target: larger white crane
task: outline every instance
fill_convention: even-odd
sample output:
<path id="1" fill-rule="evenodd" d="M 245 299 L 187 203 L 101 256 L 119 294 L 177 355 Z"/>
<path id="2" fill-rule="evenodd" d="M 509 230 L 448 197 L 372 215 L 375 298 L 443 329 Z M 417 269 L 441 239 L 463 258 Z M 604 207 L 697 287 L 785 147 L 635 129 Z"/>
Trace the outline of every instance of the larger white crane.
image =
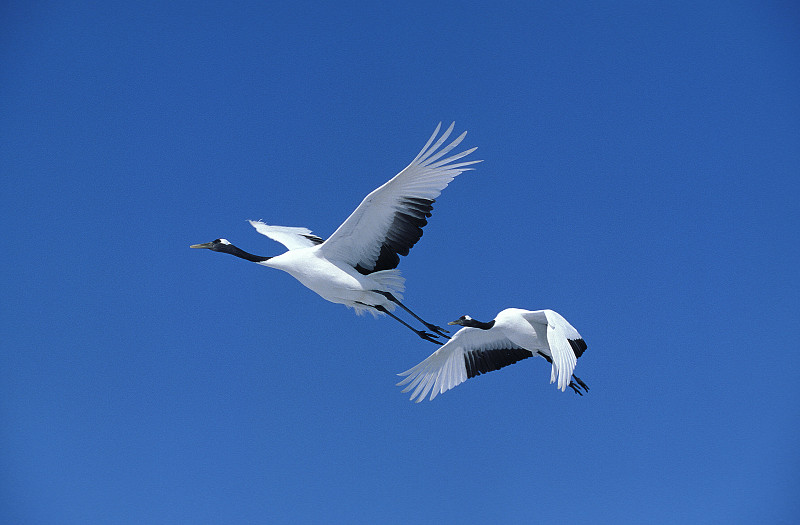
<path id="1" fill-rule="evenodd" d="M 390 180 L 369 194 L 339 228 L 326 240 L 314 235 L 306 228 L 268 225 L 260 221 L 249 221 L 258 232 L 284 245 L 289 251 L 274 257 L 257 256 L 244 251 L 222 238 L 206 243 L 191 246 L 230 254 L 269 267 L 285 271 L 326 300 L 353 308 L 359 314 L 368 311 L 375 315 L 389 315 L 425 339 L 440 344 L 436 337 L 446 337 L 446 330 L 423 320 L 401 303 L 404 280 L 397 268 L 400 255 L 406 256 L 423 234 L 422 229 L 431 215 L 434 201 L 453 179 L 479 160 L 455 162 L 473 152 L 474 148 L 443 158 L 464 140 L 467 131 L 439 150 L 453 131 L 454 123 L 437 139 L 441 127 L 440 123 L 426 144 L 410 164 Z M 400 306 L 426 327 L 430 332 L 416 329 L 392 313 L 396 306 Z"/>
<path id="2" fill-rule="evenodd" d="M 407 385 L 402 392 L 406 393 L 412 390 L 411 399 L 420 402 L 430 391 L 430 400 L 475 376 L 502 368 L 537 354 L 551 363 L 551 383 L 555 382 L 563 392 L 568 386 L 582 396 L 581 389 L 588 392 L 588 387 L 573 374 L 576 362 L 588 346 L 576 329 L 559 314 L 551 310 L 530 311 L 516 308 L 502 310 L 491 322 L 480 322 L 466 315 L 448 324 L 464 326 L 450 340 L 422 362 L 399 375 L 408 376 L 397 385 Z"/>

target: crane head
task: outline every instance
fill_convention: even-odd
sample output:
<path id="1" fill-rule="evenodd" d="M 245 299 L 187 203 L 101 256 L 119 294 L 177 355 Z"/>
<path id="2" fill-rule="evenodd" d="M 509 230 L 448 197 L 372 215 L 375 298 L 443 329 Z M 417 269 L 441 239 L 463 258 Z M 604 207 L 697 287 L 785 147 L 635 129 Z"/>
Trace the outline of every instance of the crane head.
<path id="1" fill-rule="evenodd" d="M 208 249 L 215 251 L 226 251 L 226 249 L 232 245 L 228 240 L 220 238 L 210 242 L 206 243 L 191 245 L 190 248 L 194 248 L 201 249 L 201 248 Z"/>

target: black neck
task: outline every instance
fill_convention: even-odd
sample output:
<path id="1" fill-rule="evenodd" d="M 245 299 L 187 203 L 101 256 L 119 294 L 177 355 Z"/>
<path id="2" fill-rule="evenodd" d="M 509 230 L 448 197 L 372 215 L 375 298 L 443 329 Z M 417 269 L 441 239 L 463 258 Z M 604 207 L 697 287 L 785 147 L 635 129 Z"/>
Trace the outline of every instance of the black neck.
<path id="1" fill-rule="evenodd" d="M 226 245 L 225 250 L 220 250 L 240 258 L 245 259 L 249 261 L 256 262 L 262 262 L 271 259 L 271 257 L 258 256 L 244 251 L 237 247 L 233 245 Z"/>
<path id="2" fill-rule="evenodd" d="M 477 328 L 484 330 L 488 330 L 492 328 L 495 324 L 495 320 L 488 322 L 483 322 L 472 319 L 469 319 L 463 323 L 463 326 L 467 326 Z"/>

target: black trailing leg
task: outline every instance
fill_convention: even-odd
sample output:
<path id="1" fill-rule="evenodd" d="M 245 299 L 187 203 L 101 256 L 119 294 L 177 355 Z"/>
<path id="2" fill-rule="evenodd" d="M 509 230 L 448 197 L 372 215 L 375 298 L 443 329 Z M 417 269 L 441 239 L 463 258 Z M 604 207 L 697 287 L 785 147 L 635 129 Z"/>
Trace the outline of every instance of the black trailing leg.
<path id="1" fill-rule="evenodd" d="M 380 305 L 374 305 L 373 307 L 377 310 L 381 312 L 386 314 L 399 322 L 411 330 L 423 339 L 429 341 L 438 345 L 442 345 L 441 341 L 436 340 L 437 335 L 425 331 L 417 330 L 407 323 L 387 310 L 386 308 Z M 370 306 L 369 304 L 364 306 Z"/>
<path id="2" fill-rule="evenodd" d="M 575 393 L 581 396 L 583 396 L 583 394 L 580 390 L 578 386 L 575 382 L 571 381 L 570 382 L 568 385 Z"/>
<path id="3" fill-rule="evenodd" d="M 392 294 L 389 292 L 374 290 L 374 292 L 382 295 L 403 309 L 420 322 L 429 330 L 439 336 L 449 339 L 448 335 L 449 331 L 443 328 L 425 321 L 407 307 Z"/>
<path id="4" fill-rule="evenodd" d="M 576 383 L 581 387 L 582 387 L 585 392 L 588 392 L 589 388 L 582 380 L 573 374 L 572 378 L 573 378 Z"/>

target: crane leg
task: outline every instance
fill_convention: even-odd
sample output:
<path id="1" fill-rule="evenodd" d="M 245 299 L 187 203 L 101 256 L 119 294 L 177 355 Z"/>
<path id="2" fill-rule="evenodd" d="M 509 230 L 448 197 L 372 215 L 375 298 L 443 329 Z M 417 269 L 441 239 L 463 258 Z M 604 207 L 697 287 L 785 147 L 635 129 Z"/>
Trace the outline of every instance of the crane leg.
<path id="1" fill-rule="evenodd" d="M 399 322 L 411 330 L 423 339 L 429 341 L 438 345 L 444 344 L 435 339 L 437 335 L 425 331 L 417 330 L 407 323 L 387 310 L 386 308 L 380 305 L 367 305 L 364 303 L 358 303 L 367 306 L 371 306 L 377 310 L 391 317 Z"/>
<path id="2" fill-rule="evenodd" d="M 568 385 L 575 393 L 581 396 L 583 396 L 583 392 L 581 392 L 577 384 L 572 381 L 570 381 L 570 382 Z"/>
<path id="3" fill-rule="evenodd" d="M 425 321 L 407 307 L 392 294 L 388 292 L 373 290 L 376 293 L 382 295 L 399 306 L 424 325 L 429 330 L 439 336 L 449 339 L 448 335 L 449 331 L 443 328 Z"/>
<path id="4" fill-rule="evenodd" d="M 573 374 L 572 378 L 578 383 L 578 385 L 584 389 L 584 391 L 588 392 L 589 388 L 582 380 Z"/>

